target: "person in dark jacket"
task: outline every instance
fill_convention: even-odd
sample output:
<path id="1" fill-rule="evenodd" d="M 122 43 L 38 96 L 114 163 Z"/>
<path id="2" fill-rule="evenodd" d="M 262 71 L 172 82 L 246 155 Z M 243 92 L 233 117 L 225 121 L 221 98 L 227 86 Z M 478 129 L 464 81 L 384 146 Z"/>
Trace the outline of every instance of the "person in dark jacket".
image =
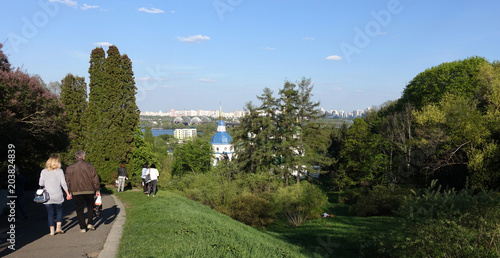
<path id="1" fill-rule="evenodd" d="M 76 162 L 67 167 L 66 172 L 66 180 L 69 191 L 70 192 L 75 203 L 77 217 L 81 232 L 86 232 L 86 230 L 95 230 L 93 223 L 94 200 L 94 196 L 100 196 L 100 184 L 98 176 L 93 165 L 85 161 L 85 152 L 81 151 L 77 151 L 75 154 Z M 84 204 L 87 208 L 87 215 L 88 223 L 85 223 L 84 210 Z"/>
<path id="2" fill-rule="evenodd" d="M 120 192 L 120 191 L 123 192 L 124 190 L 125 181 L 129 178 L 128 177 L 127 172 L 125 167 L 125 163 L 122 163 L 120 167 L 119 169 L 118 167 L 118 187 L 117 191 Z"/>

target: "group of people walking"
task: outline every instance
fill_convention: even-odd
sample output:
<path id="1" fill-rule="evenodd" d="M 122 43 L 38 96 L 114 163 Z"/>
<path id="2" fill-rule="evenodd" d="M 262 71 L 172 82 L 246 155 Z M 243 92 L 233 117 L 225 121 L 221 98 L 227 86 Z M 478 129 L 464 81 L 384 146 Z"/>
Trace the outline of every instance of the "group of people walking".
<path id="1" fill-rule="evenodd" d="M 150 165 L 147 163 L 145 163 L 142 170 L 142 176 L 141 174 L 143 188 L 143 192 L 149 196 L 152 194 L 154 198 L 155 197 L 157 190 L 157 183 L 159 175 L 159 173 L 154 163 Z"/>
<path id="2" fill-rule="evenodd" d="M 52 236 L 56 234 L 63 234 L 62 226 L 63 208 L 64 196 L 63 189 L 66 194 L 66 200 L 74 200 L 78 223 L 80 227 L 80 231 L 84 233 L 88 230 L 95 230 L 94 225 L 94 196 L 100 196 L 100 182 L 94 166 L 85 161 L 85 152 L 81 151 L 77 151 L 75 155 L 76 161 L 66 168 L 66 174 L 61 168 L 61 163 L 58 157 L 52 157 L 47 160 L 45 167 L 41 172 L 39 180 L 39 185 L 44 188 L 49 194 L 50 199 L 44 203 L 47 211 L 50 234 Z M 87 207 L 87 221 L 85 220 L 84 211 L 84 207 Z"/>
<path id="3" fill-rule="evenodd" d="M 65 174 L 61 167 L 61 163 L 58 157 L 50 157 L 45 164 L 45 168 L 40 172 L 39 185 L 48 192 L 50 199 L 44 205 L 47 211 L 49 228 L 51 236 L 64 233 L 62 228 L 64 192 L 66 196 L 66 200 L 74 200 L 78 223 L 82 233 L 88 230 L 95 230 L 94 223 L 94 211 L 95 199 L 100 195 L 100 182 L 96 171 L 93 165 L 85 161 L 86 152 L 78 151 L 75 154 L 76 161 L 67 167 Z M 157 190 L 157 184 L 159 173 L 155 165 L 146 163 L 142 170 L 142 176 L 143 192 L 149 196 L 155 197 Z M 118 192 L 124 191 L 125 181 L 129 179 L 123 162 L 118 170 Z M 85 220 L 84 208 L 87 207 L 87 220 Z"/>

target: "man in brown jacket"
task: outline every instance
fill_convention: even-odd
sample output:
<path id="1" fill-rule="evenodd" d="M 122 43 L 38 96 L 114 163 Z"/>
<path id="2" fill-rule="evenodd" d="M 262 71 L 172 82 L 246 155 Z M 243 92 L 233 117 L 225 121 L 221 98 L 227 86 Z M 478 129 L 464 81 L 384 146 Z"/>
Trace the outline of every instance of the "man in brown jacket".
<path id="1" fill-rule="evenodd" d="M 93 223 L 94 196 L 100 196 L 100 183 L 94 166 L 85 161 L 85 152 L 81 151 L 77 151 L 75 154 L 76 162 L 67 167 L 65 176 L 69 192 L 70 192 L 75 203 L 77 217 L 81 232 L 86 232 L 86 230 L 95 230 Z M 84 204 L 87 208 L 87 214 L 88 224 L 85 223 L 84 212 Z"/>

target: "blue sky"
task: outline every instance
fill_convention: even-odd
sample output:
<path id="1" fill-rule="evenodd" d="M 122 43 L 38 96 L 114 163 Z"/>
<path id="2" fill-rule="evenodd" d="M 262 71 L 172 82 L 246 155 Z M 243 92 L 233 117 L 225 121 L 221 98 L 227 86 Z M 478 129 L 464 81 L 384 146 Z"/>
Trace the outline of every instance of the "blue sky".
<path id="1" fill-rule="evenodd" d="M 116 45 L 122 54 L 127 54 L 131 59 L 138 89 L 137 103 L 141 111 L 218 109 L 221 102 L 224 111 L 242 110 L 246 102 L 260 104 L 256 98 L 266 86 L 277 93 L 286 80 L 297 81 L 303 77 L 311 78 L 314 84 L 313 100 L 320 101 L 322 108 L 350 111 L 380 105 L 389 100 L 398 99 L 407 83 L 424 70 L 438 64 L 480 55 L 491 61 L 500 60 L 500 26 L 500 1 L 469 1 L 385 0 L 381 1 L 309 0 L 277 0 L 271 1 L 251 0 L 92 1 L 72 0 L 0 1 L 4 23 L 0 27 L 1 42 L 10 62 L 31 74 L 39 74 L 45 82 L 59 81 L 68 73 L 88 78 L 89 57 L 91 50 L 101 45 L 106 51 L 109 44 Z"/>

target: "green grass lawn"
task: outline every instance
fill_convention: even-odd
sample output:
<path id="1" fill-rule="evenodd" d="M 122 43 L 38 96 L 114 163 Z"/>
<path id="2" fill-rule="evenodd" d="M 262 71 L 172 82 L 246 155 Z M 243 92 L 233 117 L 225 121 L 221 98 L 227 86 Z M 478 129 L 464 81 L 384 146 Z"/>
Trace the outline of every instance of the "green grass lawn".
<path id="1" fill-rule="evenodd" d="M 349 213 L 349 205 L 342 204 L 338 203 L 340 193 L 335 191 L 330 191 L 325 189 L 329 199 L 329 203 L 322 208 L 329 214 L 331 214 L 335 216 L 311 220 L 307 221 L 299 227 L 291 227 L 284 223 L 277 223 L 268 229 L 268 232 L 289 242 L 307 249 L 308 252 L 312 252 L 323 257 L 359 257 L 361 245 L 368 238 L 393 229 L 400 223 L 398 219 L 394 217 L 381 216 L 377 217 L 363 217 L 355 216 Z"/>
<path id="2" fill-rule="evenodd" d="M 205 206 L 178 195 L 163 191 L 159 192 L 156 197 L 148 197 L 139 191 L 129 191 L 116 193 L 126 208 L 127 215 L 119 248 L 118 257 L 359 257 L 360 244 L 367 238 L 375 234 L 389 230 L 397 224 L 397 219 L 390 217 L 370 217 L 366 218 L 349 215 L 347 211 L 348 207 L 344 205 L 333 203 L 325 208 L 327 212 L 336 216 L 308 221 L 299 227 L 291 227 L 284 223 L 279 223 L 266 230 L 258 230 L 243 224 L 217 212 Z"/>
<path id="3" fill-rule="evenodd" d="M 288 243 L 284 240 L 240 223 L 205 206 L 178 195 L 163 191 L 159 192 L 156 197 L 148 197 L 139 191 L 127 191 L 116 194 L 126 207 L 126 222 L 123 228 L 123 234 L 119 246 L 118 257 L 312 257 L 308 250 Z"/>
<path id="4" fill-rule="evenodd" d="M 361 217 L 349 215 L 345 211 L 348 207 L 340 204 L 335 205 L 336 209 L 327 213 L 334 214 L 334 217 L 329 217 L 306 221 L 305 223 L 298 227 L 293 228 L 284 223 L 278 223 L 266 230 L 271 234 L 295 245 L 303 247 L 309 252 L 320 255 L 323 257 L 359 257 L 361 244 L 368 238 L 391 229 L 397 224 L 397 219 L 392 217 Z"/>

